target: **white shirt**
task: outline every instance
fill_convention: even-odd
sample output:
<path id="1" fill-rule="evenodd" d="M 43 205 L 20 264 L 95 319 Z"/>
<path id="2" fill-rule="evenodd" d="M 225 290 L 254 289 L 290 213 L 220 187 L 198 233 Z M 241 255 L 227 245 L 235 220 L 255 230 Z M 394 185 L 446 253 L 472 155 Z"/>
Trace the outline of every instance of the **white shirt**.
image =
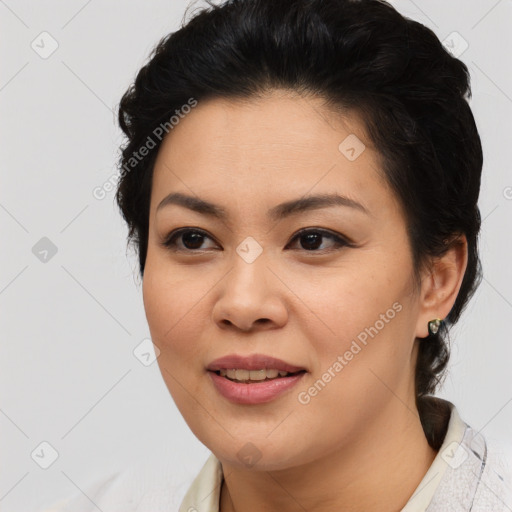
<path id="1" fill-rule="evenodd" d="M 498 453 L 489 453 L 485 439 L 461 419 L 455 406 L 448 401 L 451 411 L 448 428 L 442 445 L 429 469 L 401 512 L 512 512 L 512 480 L 511 471 L 500 458 Z M 155 468 L 153 473 L 128 471 L 111 476 L 84 490 L 87 498 L 81 493 L 58 503 L 40 512 L 95 512 L 99 509 L 103 512 L 174 512 L 171 507 L 173 487 L 166 472 Z M 212 453 L 187 491 L 179 508 L 179 512 L 218 512 L 223 474 L 220 461 Z"/>

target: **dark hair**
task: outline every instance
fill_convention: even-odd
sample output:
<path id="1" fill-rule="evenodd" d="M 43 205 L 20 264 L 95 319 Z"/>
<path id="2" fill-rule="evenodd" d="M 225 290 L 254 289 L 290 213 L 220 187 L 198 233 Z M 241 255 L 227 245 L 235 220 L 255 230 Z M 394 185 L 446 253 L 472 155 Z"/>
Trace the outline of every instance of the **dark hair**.
<path id="1" fill-rule="evenodd" d="M 228 0 L 217 6 L 207 0 L 208 6 L 201 9 L 177 31 L 162 38 L 120 102 L 119 123 L 128 140 L 122 149 L 120 161 L 121 173 L 116 199 L 129 228 L 128 241 L 134 243 L 139 255 L 140 276 L 143 276 L 148 240 L 149 207 L 153 167 L 161 140 L 149 152 L 146 158 L 135 161 L 133 156 L 155 132 L 158 126 L 169 126 L 170 117 L 193 97 L 198 101 L 210 98 L 255 98 L 275 88 L 284 88 L 303 94 L 313 94 L 324 99 L 329 107 L 339 112 L 355 112 L 361 116 L 371 140 L 381 156 L 384 175 L 402 205 L 406 217 L 417 285 L 421 269 L 443 253 L 464 234 L 468 243 L 468 265 L 455 304 L 437 334 L 420 339 L 415 381 L 417 407 L 430 443 L 436 445 L 426 413 L 429 401 L 422 399 L 436 390 L 449 360 L 448 327 L 457 321 L 481 280 L 481 269 L 477 245 L 481 219 L 477 204 L 483 158 L 480 138 L 467 99 L 471 98 L 470 77 L 466 65 L 448 52 L 430 29 L 402 15 L 386 2 L 378 0 Z"/>

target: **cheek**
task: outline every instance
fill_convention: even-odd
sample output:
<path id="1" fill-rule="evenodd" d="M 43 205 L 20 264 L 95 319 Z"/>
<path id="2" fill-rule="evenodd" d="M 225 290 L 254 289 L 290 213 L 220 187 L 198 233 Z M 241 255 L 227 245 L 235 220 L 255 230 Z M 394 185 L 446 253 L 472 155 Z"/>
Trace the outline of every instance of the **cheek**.
<path id="1" fill-rule="evenodd" d="M 378 322 L 377 328 L 382 331 L 383 321 L 396 319 L 398 306 L 392 307 L 395 302 L 402 302 L 406 294 L 407 286 L 403 277 L 406 273 L 406 269 L 398 276 L 394 276 L 381 265 L 373 265 L 369 263 L 366 267 L 362 264 L 352 267 L 347 266 L 342 269 L 333 269 L 318 280 L 314 282 L 303 276 L 294 278 L 294 290 L 303 300 L 315 319 L 315 325 L 331 338 L 339 338 L 341 341 L 356 336 Z M 373 269 L 377 266 L 381 266 L 380 272 Z M 382 313 L 386 317 L 381 320 Z"/>
<path id="2" fill-rule="evenodd" d="M 162 266 L 158 266 L 152 263 L 146 266 L 143 285 L 143 298 L 146 317 L 153 341 L 158 347 L 161 353 L 159 359 L 174 370 L 189 360 L 198 362 L 197 356 L 200 352 L 199 344 L 191 343 L 201 331 L 205 318 L 201 302 L 209 288 L 205 282 L 200 279 L 193 280 L 186 278 L 177 270 Z"/>
<path id="3" fill-rule="evenodd" d="M 408 338 L 407 332 L 413 329 L 408 319 L 411 306 L 404 283 L 395 282 L 395 286 L 384 286 L 376 274 L 363 279 L 359 273 L 357 279 L 348 277 L 329 280 L 326 288 L 309 303 L 322 322 L 315 320 L 308 334 L 311 352 L 316 356 L 311 376 L 297 392 L 298 410 L 305 414 L 300 416 L 312 431 L 321 430 L 328 444 L 339 437 L 342 431 L 352 436 L 364 422 L 372 422 L 381 409 L 397 395 L 405 398 L 405 388 L 412 371 L 410 354 L 413 345 Z"/>
<path id="4" fill-rule="evenodd" d="M 203 326 L 205 312 L 201 310 L 202 304 L 201 299 L 210 287 L 195 280 L 177 278 L 179 272 L 171 271 L 168 266 L 158 268 L 152 263 L 146 265 L 143 286 L 144 307 L 152 341 L 160 351 L 157 361 L 163 379 L 176 405 L 193 432 L 197 435 L 196 426 L 198 412 L 195 407 L 196 401 L 192 398 L 200 395 L 205 382 L 196 376 L 204 370 L 204 347 L 198 342 Z M 201 422 L 206 422 L 208 418 L 201 418 Z"/>
<path id="5" fill-rule="evenodd" d="M 374 383 L 383 388 L 378 382 L 378 376 L 392 387 L 398 386 L 404 375 L 408 375 L 414 327 L 410 320 L 414 316 L 409 277 L 410 271 L 408 260 L 392 262 L 388 264 L 381 258 L 376 265 L 360 263 L 358 270 L 334 272 L 322 285 L 311 285 L 305 280 L 300 281 L 304 287 L 297 293 L 308 298 L 307 305 L 312 310 L 309 338 L 314 345 L 311 349 L 317 356 L 317 362 L 314 369 L 315 377 L 338 383 L 328 387 L 344 386 L 344 395 L 357 396 Z M 334 373 L 339 378 L 331 378 Z"/>

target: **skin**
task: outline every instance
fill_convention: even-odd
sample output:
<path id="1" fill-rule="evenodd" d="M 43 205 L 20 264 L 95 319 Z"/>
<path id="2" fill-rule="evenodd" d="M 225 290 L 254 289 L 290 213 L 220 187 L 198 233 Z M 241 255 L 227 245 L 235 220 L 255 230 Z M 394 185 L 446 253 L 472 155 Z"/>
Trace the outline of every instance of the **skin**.
<path id="1" fill-rule="evenodd" d="M 152 339 L 160 351 L 158 364 L 171 395 L 192 432 L 221 460 L 224 476 L 220 504 L 221 512 L 292 511 L 392 511 L 401 509 L 414 492 L 437 453 L 427 444 L 415 404 L 414 375 L 418 338 L 428 336 L 427 323 L 434 318 L 445 318 L 455 301 L 467 263 L 465 239 L 423 273 L 420 287 L 413 287 L 413 269 L 403 210 L 380 172 L 380 160 L 355 112 L 341 116 L 328 111 L 319 97 L 302 97 L 289 91 L 273 90 L 262 97 L 243 101 L 212 99 L 200 102 L 164 139 L 155 165 L 151 197 L 148 248 L 143 285 L 143 300 Z M 205 367 L 216 358 L 233 353 L 243 354 L 264 353 L 308 369 L 300 385 L 266 404 L 236 405 L 218 394 Z M 397 301 L 402 308 L 306 406 L 298 401 L 298 393 L 309 389 L 365 329 L 375 324 Z M 266 216 L 267 210 L 282 202 L 314 194 L 336 192 L 363 204 L 368 213 L 347 206 L 325 207 L 271 222 Z M 176 205 L 168 205 L 157 212 L 157 204 L 172 191 L 202 198 L 225 208 L 229 216 L 224 222 Z M 190 237 L 178 237 L 178 253 L 161 244 L 171 231 L 185 227 L 202 229 L 207 235 L 191 246 Z M 347 238 L 355 245 L 337 247 L 332 238 L 316 236 L 316 244 L 294 236 L 302 228 L 321 228 Z M 352 162 L 337 147 L 350 134 L 355 134 L 367 148 Z M 235 250 L 247 236 L 253 237 L 264 251 L 249 264 Z M 260 458 L 250 467 L 236 455 L 250 441 Z"/>

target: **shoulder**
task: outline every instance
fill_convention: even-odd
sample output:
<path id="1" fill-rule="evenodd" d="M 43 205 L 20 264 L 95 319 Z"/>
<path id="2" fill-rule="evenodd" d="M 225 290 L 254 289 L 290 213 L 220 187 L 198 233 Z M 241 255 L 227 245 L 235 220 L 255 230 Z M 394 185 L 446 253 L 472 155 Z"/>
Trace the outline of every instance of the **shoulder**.
<path id="1" fill-rule="evenodd" d="M 162 512 L 177 509 L 180 499 L 183 494 L 183 482 L 178 477 L 175 465 L 165 461 L 153 462 L 141 462 L 133 463 L 121 470 L 104 474 L 100 477 L 92 478 L 78 490 L 74 493 L 37 512 L 95 512 L 99 510 L 107 510 L 111 512 Z"/>
<path id="2" fill-rule="evenodd" d="M 498 445 L 493 444 L 487 440 L 486 451 L 483 455 L 483 462 L 480 473 L 476 479 L 473 507 L 474 512 L 483 512 L 488 510 L 492 510 L 496 512 L 503 512 L 512 510 L 512 470 L 510 461 L 507 461 L 503 452 Z"/>
<path id="3" fill-rule="evenodd" d="M 98 501 L 100 497 L 110 492 L 122 478 L 124 472 L 112 472 L 102 476 L 91 479 L 84 485 L 82 489 L 62 498 L 48 506 L 41 509 L 37 512 L 69 512 L 72 510 L 75 512 L 89 512 L 95 505 L 95 501 Z"/>
<path id="4" fill-rule="evenodd" d="M 501 447 L 485 438 L 480 431 L 473 428 L 461 419 L 456 409 L 453 408 L 447 435 L 436 458 L 437 464 L 436 469 L 442 470 L 442 476 L 427 512 L 458 511 L 487 512 L 504 512 L 512 510 L 512 476 L 510 466 Z"/>

